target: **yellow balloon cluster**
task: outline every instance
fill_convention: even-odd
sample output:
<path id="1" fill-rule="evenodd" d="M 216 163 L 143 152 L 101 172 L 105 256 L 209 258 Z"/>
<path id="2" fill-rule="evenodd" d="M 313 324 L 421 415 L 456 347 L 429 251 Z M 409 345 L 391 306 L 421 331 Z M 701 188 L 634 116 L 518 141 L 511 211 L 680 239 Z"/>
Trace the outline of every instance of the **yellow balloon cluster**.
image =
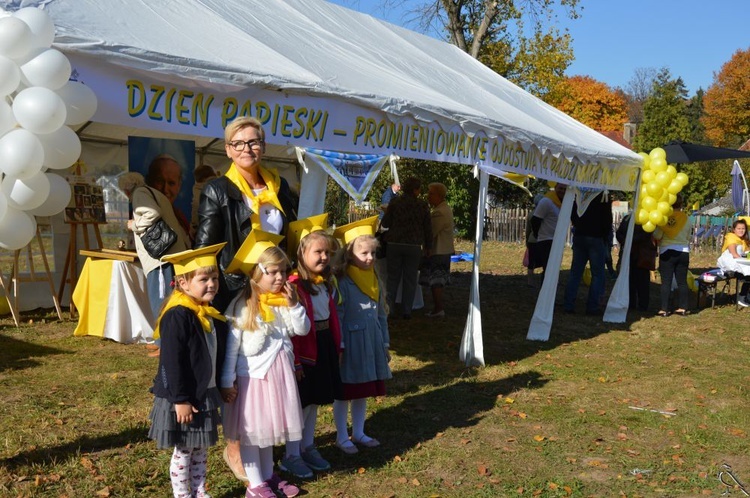
<path id="1" fill-rule="evenodd" d="M 673 206 L 677 195 L 688 182 L 688 176 L 684 173 L 678 172 L 673 165 L 668 165 L 666 161 L 666 152 L 661 148 L 655 148 L 648 154 L 642 152 L 638 154 L 644 158 L 644 164 L 641 181 L 640 201 L 636 213 L 636 223 L 640 224 L 646 232 L 653 232 L 657 227 L 665 225 L 669 216 L 673 213 Z"/>

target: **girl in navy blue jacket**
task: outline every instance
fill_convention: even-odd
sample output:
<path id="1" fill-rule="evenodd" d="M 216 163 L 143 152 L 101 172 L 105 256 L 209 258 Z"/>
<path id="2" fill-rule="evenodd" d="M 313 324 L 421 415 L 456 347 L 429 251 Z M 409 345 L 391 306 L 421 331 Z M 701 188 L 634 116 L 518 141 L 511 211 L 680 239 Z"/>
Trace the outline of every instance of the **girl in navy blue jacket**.
<path id="1" fill-rule="evenodd" d="M 218 441 L 219 410 L 222 400 L 216 381 L 216 372 L 221 370 L 226 348 L 227 328 L 224 316 L 209 304 L 218 291 L 219 277 L 215 254 L 223 247 L 224 243 L 163 257 L 175 266 L 175 290 L 163 308 L 158 321 L 155 337 L 160 336 L 162 341 L 158 371 L 151 391 L 155 394 L 154 405 L 150 413 L 151 425 L 149 437 L 155 440 L 158 448 L 174 448 L 170 466 L 170 477 L 174 497 L 207 497 L 206 482 L 207 449 Z"/>

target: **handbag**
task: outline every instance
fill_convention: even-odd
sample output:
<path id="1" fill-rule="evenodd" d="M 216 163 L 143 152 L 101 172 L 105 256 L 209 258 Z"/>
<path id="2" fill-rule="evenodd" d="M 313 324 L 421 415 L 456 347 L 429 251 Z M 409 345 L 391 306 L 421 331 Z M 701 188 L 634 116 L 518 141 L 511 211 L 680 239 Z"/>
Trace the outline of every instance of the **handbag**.
<path id="1" fill-rule="evenodd" d="M 160 218 L 140 235 L 141 241 L 145 249 L 151 257 L 159 260 L 177 240 L 178 237 L 175 231 L 161 218 Z M 152 191 L 148 189 L 155 200 L 156 198 Z"/>

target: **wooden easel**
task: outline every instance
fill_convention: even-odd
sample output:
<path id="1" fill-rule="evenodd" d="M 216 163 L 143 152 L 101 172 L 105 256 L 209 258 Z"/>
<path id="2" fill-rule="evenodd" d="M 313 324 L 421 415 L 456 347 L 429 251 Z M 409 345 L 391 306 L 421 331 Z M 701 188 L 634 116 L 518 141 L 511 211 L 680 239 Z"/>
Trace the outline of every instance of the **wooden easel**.
<path id="1" fill-rule="evenodd" d="M 61 301 L 62 299 L 66 284 L 70 283 L 72 292 L 76 285 L 78 276 L 77 265 L 78 250 L 77 235 L 79 227 L 82 229 L 84 245 L 84 250 L 100 250 L 103 246 L 100 230 L 97 222 L 69 222 L 71 229 L 70 239 L 57 298 Z M 97 246 L 94 248 L 91 247 L 88 229 L 89 225 L 93 225 Z M 72 319 L 76 312 L 75 306 L 71 298 L 69 308 Z"/>
<path id="2" fill-rule="evenodd" d="M 1 270 L 0 272 L 0 285 L 3 289 L 16 326 L 19 327 L 19 313 L 18 300 L 20 292 L 19 284 L 25 282 L 48 281 L 50 292 L 58 317 L 62 321 L 62 313 L 59 300 L 54 290 L 54 285 L 39 228 L 37 225 L 36 238 L 42 258 L 45 272 L 41 277 L 36 274 L 30 242 L 26 247 L 29 270 L 29 276 L 21 276 L 19 270 L 19 259 L 22 249 L 14 251 L 14 257 L 11 277 L 13 300 L 5 284 Z"/>

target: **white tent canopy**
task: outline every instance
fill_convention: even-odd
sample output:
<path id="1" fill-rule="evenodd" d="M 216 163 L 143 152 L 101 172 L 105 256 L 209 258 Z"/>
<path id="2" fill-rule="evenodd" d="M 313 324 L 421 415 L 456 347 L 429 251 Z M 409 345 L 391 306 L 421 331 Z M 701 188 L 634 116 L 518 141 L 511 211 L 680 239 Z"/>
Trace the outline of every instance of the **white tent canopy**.
<path id="1" fill-rule="evenodd" d="M 77 129 L 86 150 L 94 147 L 120 154 L 129 134 L 194 139 L 199 154 L 221 150 L 224 125 L 238 115 L 251 114 L 263 121 L 268 143 L 284 151 L 290 145 L 359 153 L 390 155 L 478 166 L 486 187 L 486 175 L 513 172 L 590 188 L 634 190 L 642 162 L 641 157 L 520 89 L 452 45 L 320 0 L 0 0 L 0 6 L 9 12 L 34 5 L 47 10 L 57 29 L 54 47 L 67 55 L 73 67 L 72 79 L 83 82 L 94 91 L 100 104 L 91 122 Z M 472 298 L 466 332 L 481 341 L 478 284 Z M 483 363 L 480 345 L 465 343 L 461 351 L 473 351 L 475 362 Z M 478 266 L 482 227 L 479 215 L 475 262 Z"/>
<path id="2" fill-rule="evenodd" d="M 512 171 L 587 186 L 632 190 L 641 159 L 635 154 L 520 89 L 452 45 L 321 0 L 268 0 L 247 2 L 238 0 L 0 0 L 6 10 L 39 5 L 49 13 L 58 29 L 54 45 L 71 59 L 75 78 L 93 88 L 99 100 L 99 109 L 81 137 L 124 138 L 123 127 L 146 129 L 207 138 L 196 143 L 198 148 L 222 136 L 223 125 L 237 114 L 249 113 L 263 120 L 270 144 L 307 146 L 358 153 L 380 153 L 474 165 L 493 173 Z"/>

